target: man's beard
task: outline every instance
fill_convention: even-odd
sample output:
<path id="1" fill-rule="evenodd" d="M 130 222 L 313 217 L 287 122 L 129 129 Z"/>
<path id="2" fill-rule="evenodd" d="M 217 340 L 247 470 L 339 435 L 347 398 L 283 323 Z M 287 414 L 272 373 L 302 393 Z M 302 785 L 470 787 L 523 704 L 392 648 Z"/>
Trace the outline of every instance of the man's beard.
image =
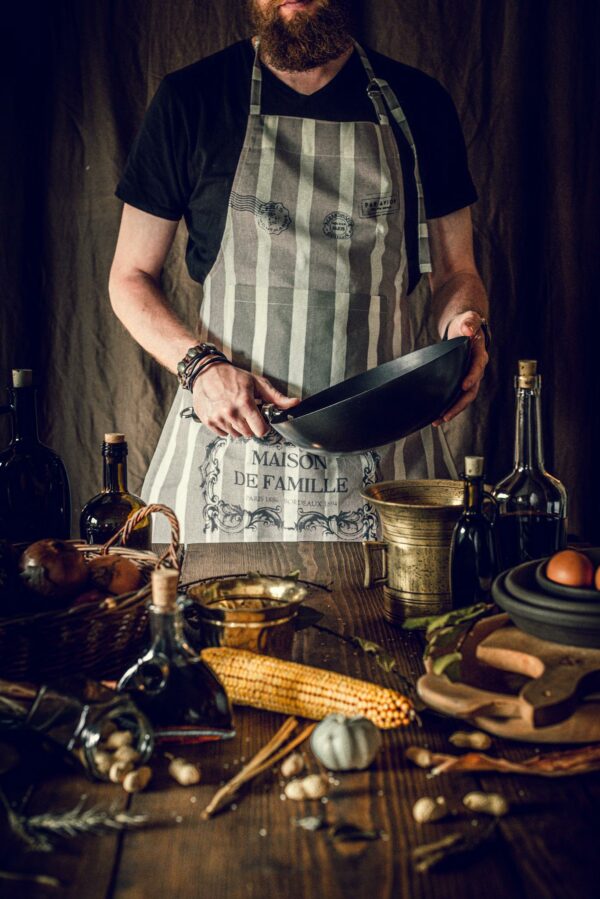
<path id="1" fill-rule="evenodd" d="M 347 0 L 317 0 L 323 4 L 314 14 L 298 12 L 289 20 L 284 20 L 278 12 L 279 0 L 273 0 L 272 6 L 266 11 L 261 10 L 250 0 L 251 19 L 260 40 L 262 54 L 273 67 L 282 71 L 293 72 L 305 71 L 322 65 L 338 57 L 347 50 L 351 43 L 350 28 L 350 17 Z"/>

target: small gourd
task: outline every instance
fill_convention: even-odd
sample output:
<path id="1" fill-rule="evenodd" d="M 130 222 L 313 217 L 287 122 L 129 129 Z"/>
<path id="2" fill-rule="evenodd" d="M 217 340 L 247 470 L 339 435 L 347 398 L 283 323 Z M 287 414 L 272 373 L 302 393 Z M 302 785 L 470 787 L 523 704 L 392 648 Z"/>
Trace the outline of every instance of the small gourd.
<path id="1" fill-rule="evenodd" d="M 377 727 L 369 720 L 363 717 L 346 717 L 340 714 L 330 714 L 319 723 L 313 732 L 310 743 L 314 755 L 328 770 L 341 771 L 357 769 L 362 771 L 370 765 L 381 745 L 381 734 Z"/>

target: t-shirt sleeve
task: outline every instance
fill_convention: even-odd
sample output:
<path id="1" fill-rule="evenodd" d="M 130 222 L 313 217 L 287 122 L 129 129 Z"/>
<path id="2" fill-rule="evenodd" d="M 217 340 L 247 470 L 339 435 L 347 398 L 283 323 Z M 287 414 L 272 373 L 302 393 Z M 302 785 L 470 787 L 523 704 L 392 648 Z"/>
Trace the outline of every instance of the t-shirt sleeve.
<path id="1" fill-rule="evenodd" d="M 419 161 L 427 218 L 439 218 L 473 203 L 479 198 L 469 170 L 465 141 L 454 103 L 445 88 L 428 78 L 427 102 L 411 124 Z"/>
<path id="2" fill-rule="evenodd" d="M 178 98 L 167 76 L 161 83 L 145 115 L 139 132 L 132 147 L 123 173 L 116 190 L 116 196 L 126 203 L 156 216 L 176 221 L 180 219 L 185 211 L 189 195 L 186 130 L 184 126 L 185 118 L 182 114 Z"/>

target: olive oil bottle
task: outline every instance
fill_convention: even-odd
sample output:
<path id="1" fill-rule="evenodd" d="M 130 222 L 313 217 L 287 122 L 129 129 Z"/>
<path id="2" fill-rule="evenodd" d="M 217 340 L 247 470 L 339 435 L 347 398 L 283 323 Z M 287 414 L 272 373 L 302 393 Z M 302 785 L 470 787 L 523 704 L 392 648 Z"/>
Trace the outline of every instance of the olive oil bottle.
<path id="1" fill-rule="evenodd" d="M 519 373 L 515 379 L 516 411 L 514 466 L 511 472 L 495 486 L 493 493 L 498 507 L 496 530 L 501 569 L 506 569 L 526 561 L 546 557 L 566 547 L 567 533 L 567 493 L 562 483 L 546 471 L 544 461 L 541 414 L 541 380 L 535 360 L 520 360 Z"/>
<path id="2" fill-rule="evenodd" d="M 152 599 L 150 607 L 151 645 L 147 651 L 120 679 L 117 690 L 129 692 L 136 703 L 145 713 L 153 724 L 156 739 L 165 742 L 189 743 L 230 738 L 234 736 L 230 705 L 224 688 L 214 673 L 184 641 L 180 615 L 177 604 L 178 571 L 158 569 L 152 572 Z"/>
<path id="3" fill-rule="evenodd" d="M 84 506 L 80 518 L 80 535 L 88 544 L 103 544 L 123 526 L 130 514 L 137 511 L 145 505 L 142 499 L 128 491 L 127 482 L 127 458 L 128 450 L 124 434 L 118 433 L 106 433 L 102 445 L 103 465 L 103 489 Z M 151 524 L 149 518 L 144 520 L 134 528 L 127 542 L 127 547 L 135 549 L 149 549 L 151 541 Z"/>
<path id="4" fill-rule="evenodd" d="M 9 404 L 0 408 L 0 411 L 12 415 L 12 439 L 8 447 L 0 452 L 0 536 L 14 542 L 33 542 L 43 538 L 69 539 L 70 535 L 71 502 L 68 476 L 63 462 L 55 452 L 40 442 L 38 433 L 36 389 L 33 384 L 33 373 L 31 369 L 15 369 L 12 373 L 12 387 L 8 388 Z"/>

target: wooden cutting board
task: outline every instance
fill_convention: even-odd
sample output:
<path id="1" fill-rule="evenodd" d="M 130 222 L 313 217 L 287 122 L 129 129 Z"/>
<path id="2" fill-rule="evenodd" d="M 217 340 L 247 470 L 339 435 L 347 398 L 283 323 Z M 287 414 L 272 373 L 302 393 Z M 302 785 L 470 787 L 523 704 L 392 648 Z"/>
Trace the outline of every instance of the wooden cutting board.
<path id="1" fill-rule="evenodd" d="M 600 650 L 564 646 L 544 641 L 523 632 L 511 625 L 506 614 L 478 621 L 462 644 L 461 683 L 452 682 L 444 675 L 434 675 L 429 662 L 427 672 L 417 683 L 418 692 L 425 703 L 437 711 L 467 720 L 482 729 L 499 736 L 531 742 L 558 742 L 571 743 L 600 741 L 600 698 L 594 695 L 600 688 Z"/>

